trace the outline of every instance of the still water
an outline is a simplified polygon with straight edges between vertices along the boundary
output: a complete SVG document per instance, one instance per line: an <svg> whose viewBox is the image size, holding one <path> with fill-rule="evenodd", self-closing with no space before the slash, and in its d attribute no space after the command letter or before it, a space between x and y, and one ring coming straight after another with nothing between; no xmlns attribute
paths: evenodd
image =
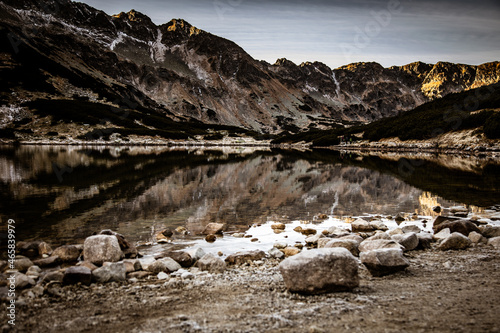
<svg viewBox="0 0 500 333"><path fill-rule="evenodd" d="M227 223L229 231L245 231L252 225L283 219L292 220L312 220L319 213L340 218L370 214L387 216L402 212L433 216L432 207L439 205L446 207L461 205L477 210L500 203L500 161L482 158L424 155L405 156L401 155L365 156L327 151L305 151L233 148L217 149L186 149L162 147L100 147L52 146L0 146L0 216L3 236L7 219L15 219L17 240L44 240L53 245L81 242L88 236L103 229L114 229L134 241L148 242L156 232L165 228L185 227L195 236L210 222Z"/></svg>

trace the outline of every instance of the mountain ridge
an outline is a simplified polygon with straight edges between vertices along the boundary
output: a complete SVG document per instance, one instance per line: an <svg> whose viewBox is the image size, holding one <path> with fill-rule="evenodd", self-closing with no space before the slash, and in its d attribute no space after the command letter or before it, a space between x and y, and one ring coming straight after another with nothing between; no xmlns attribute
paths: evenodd
<svg viewBox="0 0 500 333"><path fill-rule="evenodd" d="M91 102L109 104L117 100L126 106L137 105L147 110L152 110L175 121L197 121L210 125L236 126L262 133L298 132L309 129L326 129L355 122L369 122L410 110L426 102L449 94L498 82L500 78L500 62L492 62L477 66L440 62L434 65L417 62L402 66L383 67L376 63L353 63L333 69L319 62L307 62L297 65L285 58L279 59L273 64L256 60L235 43L199 29L181 19L174 19L162 25L156 25L145 15L134 10L113 15L108 15L85 4L63 0L51 0L43 3L35 0L16 1L6 0L1 3L0 25L13 47L2 48L2 63L16 69L26 67L27 60L14 51L20 42L29 49L33 58L46 58L66 69L63 74L47 71L40 73L41 88L20 89L10 84L0 94L0 103L10 110L21 109L24 115L34 113L24 106L26 102L38 99L73 99L66 90L74 92L78 98L89 98ZM24 85L31 79L26 75L16 79ZM71 74L85 79L67 83Z"/></svg>

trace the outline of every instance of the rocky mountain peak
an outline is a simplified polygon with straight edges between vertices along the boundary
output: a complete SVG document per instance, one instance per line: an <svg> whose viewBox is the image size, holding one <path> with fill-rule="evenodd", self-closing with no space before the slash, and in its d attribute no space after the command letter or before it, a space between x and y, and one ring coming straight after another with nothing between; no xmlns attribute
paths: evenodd
<svg viewBox="0 0 500 333"><path fill-rule="evenodd" d="M133 9L126 13L122 12L118 14L112 16L115 18L121 19L125 19L129 21L127 22L135 22L139 23L143 21L143 20L148 21L149 24L152 21L147 16Z"/></svg>
<svg viewBox="0 0 500 333"><path fill-rule="evenodd" d="M285 58L280 58L276 60L276 62L272 65L277 66L292 67L296 67L297 65L293 62Z"/></svg>

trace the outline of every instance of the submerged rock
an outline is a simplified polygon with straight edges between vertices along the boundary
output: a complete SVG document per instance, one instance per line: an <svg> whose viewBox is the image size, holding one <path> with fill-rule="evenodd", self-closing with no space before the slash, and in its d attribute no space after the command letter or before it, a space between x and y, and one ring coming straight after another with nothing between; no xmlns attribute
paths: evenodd
<svg viewBox="0 0 500 333"><path fill-rule="evenodd" d="M359 285L358 266L357 261L353 255L345 248L332 248L328 249L315 249L303 252L292 257L286 259L278 266L282 275L287 289L292 292L308 294L316 294L328 292L351 290Z"/></svg>
<svg viewBox="0 0 500 333"><path fill-rule="evenodd" d="M373 276L382 276L390 274L406 269L410 264L408 260L403 256L403 252L401 249L391 248L387 248L385 249L378 249L360 253L360 260L367 268Z"/></svg>
<svg viewBox="0 0 500 333"><path fill-rule="evenodd" d="M462 250L468 248L471 244L472 243L470 239L462 234L457 232L454 232L446 238L439 244L438 249L443 250L441 251L452 250Z"/></svg>
<svg viewBox="0 0 500 333"><path fill-rule="evenodd" d="M115 236L111 235L95 235L87 238L84 243L84 251L83 255L85 260L97 265L101 265L105 262L116 262L122 259L124 255L120 247L118 240Z"/></svg>

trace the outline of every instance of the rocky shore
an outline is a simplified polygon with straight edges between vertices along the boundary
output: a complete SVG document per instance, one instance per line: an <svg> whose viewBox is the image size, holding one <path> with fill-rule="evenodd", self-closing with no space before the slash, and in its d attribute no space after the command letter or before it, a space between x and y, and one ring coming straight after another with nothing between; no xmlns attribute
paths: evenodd
<svg viewBox="0 0 500 333"><path fill-rule="evenodd" d="M319 230L310 224L295 228L294 232L307 235L304 243L277 242L271 249L235 252L229 255L211 253L198 246L176 251L174 246L154 255L145 255L122 235L107 229L88 237L83 244L66 245L53 249L46 242L17 243L18 254L13 262L1 261L1 300L6 307L9 303L8 290L14 285L16 292L16 326L5 324L2 331L59 332L155 332L159 331L178 332L316 332L349 331L391 332L456 331L492 332L500 330L500 297L497 291L500 286L500 226L495 225L498 213L490 209L489 218L478 217L461 210L456 210L447 216L438 216L432 223L432 231L406 222L410 218L402 214L395 217L400 227L390 228L378 217L354 219L347 228L335 227ZM270 223L269 231L278 234L287 227L287 223ZM221 225L208 225L205 231L209 236L222 232ZM161 242L168 240L169 232L164 231L156 237Z"/></svg>

